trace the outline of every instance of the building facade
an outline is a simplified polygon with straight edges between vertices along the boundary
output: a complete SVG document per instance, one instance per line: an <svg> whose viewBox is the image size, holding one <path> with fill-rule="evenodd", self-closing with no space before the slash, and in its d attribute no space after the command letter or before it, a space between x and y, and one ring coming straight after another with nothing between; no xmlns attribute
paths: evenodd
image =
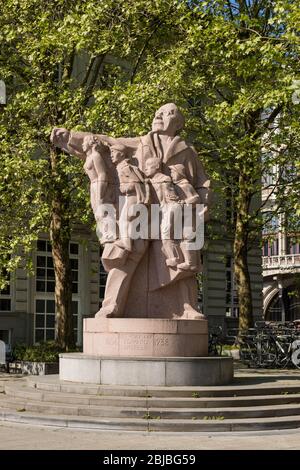
<svg viewBox="0 0 300 470"><path fill-rule="evenodd" d="M266 202L264 210L268 220L263 233L262 261L263 267L263 314L266 321L291 321L300 319L300 248L299 235L288 231L288 214L281 213L277 210L276 201L276 187L274 185L279 175L279 168L274 167L271 172L265 179L262 194L262 199Z"/></svg>

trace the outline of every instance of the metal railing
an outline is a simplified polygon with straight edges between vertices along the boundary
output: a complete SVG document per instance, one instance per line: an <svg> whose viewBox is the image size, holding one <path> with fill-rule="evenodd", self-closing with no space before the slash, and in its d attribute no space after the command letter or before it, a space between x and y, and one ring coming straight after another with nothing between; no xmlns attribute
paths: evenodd
<svg viewBox="0 0 300 470"><path fill-rule="evenodd" d="M282 270L291 268L291 269L295 268L299 268L300 270L300 254L291 254L287 255L267 256L263 256L262 261L263 270L264 269L275 269Z"/></svg>

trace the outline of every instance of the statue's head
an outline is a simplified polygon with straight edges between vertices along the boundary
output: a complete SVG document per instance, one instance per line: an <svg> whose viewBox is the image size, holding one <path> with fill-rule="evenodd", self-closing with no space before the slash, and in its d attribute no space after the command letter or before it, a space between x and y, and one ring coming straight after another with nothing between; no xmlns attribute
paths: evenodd
<svg viewBox="0 0 300 470"><path fill-rule="evenodd" d="M82 148L84 152L86 152L94 147L98 147L100 146L100 142L99 141L95 136L91 134L92 135L88 135L83 139Z"/></svg>
<svg viewBox="0 0 300 470"><path fill-rule="evenodd" d="M176 135L183 129L185 122L184 116L178 108L174 103L167 103L159 108L156 112L154 118L152 122L152 130L161 134L172 136Z"/></svg>
<svg viewBox="0 0 300 470"><path fill-rule="evenodd" d="M111 159L113 163L117 165L119 163L126 158L127 158L127 150L125 146L121 144L117 143L115 143L110 147L111 153Z"/></svg>
<svg viewBox="0 0 300 470"><path fill-rule="evenodd" d="M155 158L150 158L146 160L144 173L147 177L151 177L155 175L156 173L160 171L160 167L161 167L160 161L158 158L154 157Z"/></svg>

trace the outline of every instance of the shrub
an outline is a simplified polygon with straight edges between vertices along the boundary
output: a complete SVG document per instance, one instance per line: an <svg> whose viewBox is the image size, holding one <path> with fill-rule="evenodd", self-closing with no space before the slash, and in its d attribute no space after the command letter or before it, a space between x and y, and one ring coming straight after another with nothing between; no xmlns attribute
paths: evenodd
<svg viewBox="0 0 300 470"><path fill-rule="evenodd" d="M60 349L55 341L48 341L46 342L42 342L32 346L27 346L23 344L19 344L14 347L13 352L13 358L18 361L44 362L58 362L60 353L65 352L61 347Z"/></svg>

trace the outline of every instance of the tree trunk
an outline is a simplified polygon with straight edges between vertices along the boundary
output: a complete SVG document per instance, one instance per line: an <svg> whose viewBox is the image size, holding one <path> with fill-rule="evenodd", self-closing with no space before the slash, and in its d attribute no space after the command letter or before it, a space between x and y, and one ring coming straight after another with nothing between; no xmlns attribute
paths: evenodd
<svg viewBox="0 0 300 470"><path fill-rule="evenodd" d="M253 326L253 318L252 295L247 253L248 253L248 219L250 200L247 190L247 182L240 174L239 181L239 194L237 204L237 210L235 231L234 240L234 272L238 298L239 310L239 335Z"/></svg>
<svg viewBox="0 0 300 470"><path fill-rule="evenodd" d="M52 205L50 229L50 238L52 246L52 253L55 275L55 296L56 318L56 342L62 349L67 350L74 348L75 344L72 313L72 281L71 268L69 254L70 230L70 224L68 214L68 208L69 202L67 196L63 195L62 181L56 188L55 181L57 174L57 160L58 156L56 151L52 150L50 159L54 183L53 186Z"/></svg>

